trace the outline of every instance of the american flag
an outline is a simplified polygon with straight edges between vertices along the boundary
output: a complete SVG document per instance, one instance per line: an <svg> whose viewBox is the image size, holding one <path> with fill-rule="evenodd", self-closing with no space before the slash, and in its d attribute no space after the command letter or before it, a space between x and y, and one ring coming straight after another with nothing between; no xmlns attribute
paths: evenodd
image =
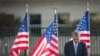
<svg viewBox="0 0 100 56"><path fill-rule="evenodd" d="M85 43L86 43L87 48L90 48L90 27L89 16L89 12L87 11L86 10L85 14L82 19L79 23L76 28L76 31L79 32L80 40L84 42Z"/></svg>
<svg viewBox="0 0 100 56"><path fill-rule="evenodd" d="M28 40L29 36L29 35L27 27L27 12L24 19L24 20L21 25L19 29L18 33L15 40L14 41L12 48L11 48L9 56L20 56L20 51L23 50L27 50L28 48L28 44L29 38Z"/></svg>
<svg viewBox="0 0 100 56"><path fill-rule="evenodd" d="M46 30L46 31L42 37L41 35L41 38L37 45L36 46L30 54L30 56L58 56L58 39L57 34L58 36L58 31L57 26L58 28L57 23L57 14L55 14L55 19L54 20Z"/></svg>

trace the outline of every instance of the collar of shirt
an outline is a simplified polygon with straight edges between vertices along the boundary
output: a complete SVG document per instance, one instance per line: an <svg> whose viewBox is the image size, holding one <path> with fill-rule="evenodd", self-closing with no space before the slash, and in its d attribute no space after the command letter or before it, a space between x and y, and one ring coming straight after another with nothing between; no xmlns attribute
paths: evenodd
<svg viewBox="0 0 100 56"><path fill-rule="evenodd" d="M73 42L75 48L75 44L77 47L79 42L77 43L75 43L73 40Z"/></svg>

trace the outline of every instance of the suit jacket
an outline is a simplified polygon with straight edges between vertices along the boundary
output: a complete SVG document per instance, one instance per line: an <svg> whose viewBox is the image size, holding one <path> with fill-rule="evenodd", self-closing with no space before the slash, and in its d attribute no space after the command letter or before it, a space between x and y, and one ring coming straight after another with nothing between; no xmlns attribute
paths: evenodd
<svg viewBox="0 0 100 56"><path fill-rule="evenodd" d="M70 42L65 43L64 52L65 56L75 56L74 46L73 41L68 41ZM77 56L87 56L87 51L86 44L82 42L80 42L78 43L77 52Z"/></svg>

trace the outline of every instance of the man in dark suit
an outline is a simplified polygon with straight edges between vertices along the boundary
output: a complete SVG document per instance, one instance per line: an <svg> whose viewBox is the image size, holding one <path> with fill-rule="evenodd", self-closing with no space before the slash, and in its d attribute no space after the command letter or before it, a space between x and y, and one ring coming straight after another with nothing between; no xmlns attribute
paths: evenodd
<svg viewBox="0 0 100 56"><path fill-rule="evenodd" d="M65 56L87 56L87 51L86 44L80 41L79 40L78 33L76 32L75 31L72 35L73 40L66 43L64 48L64 52Z"/></svg>

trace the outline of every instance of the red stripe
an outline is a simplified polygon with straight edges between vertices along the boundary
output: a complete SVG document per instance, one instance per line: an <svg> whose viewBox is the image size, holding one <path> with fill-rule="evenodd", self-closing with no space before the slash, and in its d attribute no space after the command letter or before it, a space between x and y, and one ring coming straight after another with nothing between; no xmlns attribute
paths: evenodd
<svg viewBox="0 0 100 56"><path fill-rule="evenodd" d="M51 51L48 55L47 53L47 56L51 56ZM49 49L49 51L50 51L50 50Z"/></svg>
<svg viewBox="0 0 100 56"><path fill-rule="evenodd" d="M82 42L89 43L91 41L89 40L81 40Z"/></svg>
<svg viewBox="0 0 100 56"><path fill-rule="evenodd" d="M51 54L55 54L53 55L58 56L58 52L57 54L54 50L49 49Z"/></svg>
<svg viewBox="0 0 100 56"><path fill-rule="evenodd" d="M48 51L48 47L47 49L46 47L42 53L43 54Z"/></svg>
<svg viewBox="0 0 100 56"><path fill-rule="evenodd" d="M85 46L88 48L91 48L90 45Z"/></svg>
<svg viewBox="0 0 100 56"><path fill-rule="evenodd" d="M14 52L19 56L20 56L20 54L18 50L11 50L9 55L12 56L14 56L13 52Z"/></svg>
<svg viewBox="0 0 100 56"><path fill-rule="evenodd" d="M56 47L52 42L51 45L51 46L55 48L56 49L58 49L57 45ZM58 43L57 42L57 44L58 44Z"/></svg>
<svg viewBox="0 0 100 56"><path fill-rule="evenodd" d="M21 47L13 48L10 50L24 50L28 49L28 46L23 46Z"/></svg>
<svg viewBox="0 0 100 56"><path fill-rule="evenodd" d="M81 35L80 33L80 37L90 37L90 34L86 33L82 33Z"/></svg>
<svg viewBox="0 0 100 56"><path fill-rule="evenodd" d="M44 50L45 50L46 46L45 44L45 48L44 45L44 43L42 46L39 50L39 51L36 56L37 56L41 55ZM44 49L41 49L43 48L44 46Z"/></svg>
<svg viewBox="0 0 100 56"><path fill-rule="evenodd" d="M19 48L17 49L24 50L28 49L28 46L23 46L25 47L17 47Z"/></svg>
<svg viewBox="0 0 100 56"><path fill-rule="evenodd" d="M10 51L9 56L14 56L12 53L12 51Z"/></svg>
<svg viewBox="0 0 100 56"><path fill-rule="evenodd" d="M28 41L22 41L18 42L15 42L14 45L23 44L28 44Z"/></svg>
<svg viewBox="0 0 100 56"><path fill-rule="evenodd" d="M17 36L15 37L17 38L28 38L28 35L19 35Z"/></svg>
<svg viewBox="0 0 100 56"><path fill-rule="evenodd" d="M46 47L42 53L43 54L47 52L48 51L50 50L47 48Z"/></svg>
<svg viewBox="0 0 100 56"><path fill-rule="evenodd" d="M56 38L57 37L52 37L52 40L57 43L58 43L58 40L54 38Z"/></svg>
<svg viewBox="0 0 100 56"><path fill-rule="evenodd" d="M43 37L42 35L39 41L33 50L30 54L30 56L34 56L33 55L36 51L43 40L44 39L44 35Z"/></svg>
<svg viewBox="0 0 100 56"><path fill-rule="evenodd" d="M12 48L11 51L16 50L18 50L18 48Z"/></svg>

